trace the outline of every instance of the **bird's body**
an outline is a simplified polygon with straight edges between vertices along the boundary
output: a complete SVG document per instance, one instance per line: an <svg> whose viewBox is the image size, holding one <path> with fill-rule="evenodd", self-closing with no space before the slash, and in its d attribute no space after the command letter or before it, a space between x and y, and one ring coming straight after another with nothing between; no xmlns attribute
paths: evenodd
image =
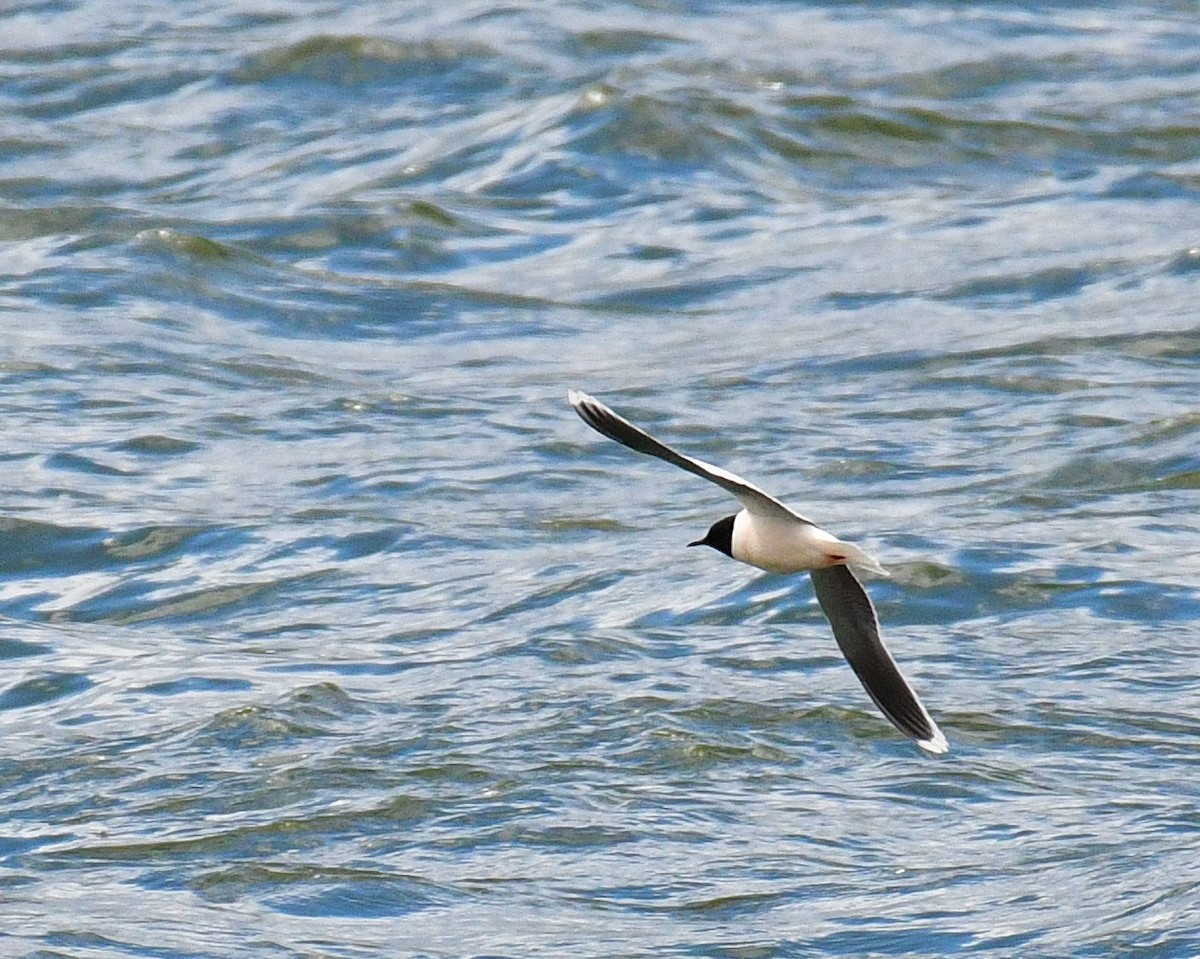
<svg viewBox="0 0 1200 959"><path fill-rule="evenodd" d="M813 524L799 524L782 517L757 515L744 509L734 517L731 541L731 558L773 573L797 573L847 563L882 572L881 568L859 547L841 541Z"/></svg>
<svg viewBox="0 0 1200 959"><path fill-rule="evenodd" d="M671 449L587 394L571 390L568 398L582 419L602 434L636 451L655 456L722 487L742 501L744 509L713 524L704 538L688 545L707 545L736 560L772 573L810 572L819 604L828 618L840 648L874 702L895 726L931 753L944 753L948 742L911 689L881 641L875 610L866 592L850 567L885 575L883 569L860 548L835 537L739 476Z"/></svg>

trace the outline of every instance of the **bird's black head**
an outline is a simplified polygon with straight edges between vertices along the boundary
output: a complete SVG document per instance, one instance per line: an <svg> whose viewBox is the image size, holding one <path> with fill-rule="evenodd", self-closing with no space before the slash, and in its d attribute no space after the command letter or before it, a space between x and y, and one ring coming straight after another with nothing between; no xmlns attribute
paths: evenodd
<svg viewBox="0 0 1200 959"><path fill-rule="evenodd" d="M688 544L688 546L695 546L704 545L709 546L732 558L732 539L735 516L731 515L724 518L713 524L704 538Z"/></svg>

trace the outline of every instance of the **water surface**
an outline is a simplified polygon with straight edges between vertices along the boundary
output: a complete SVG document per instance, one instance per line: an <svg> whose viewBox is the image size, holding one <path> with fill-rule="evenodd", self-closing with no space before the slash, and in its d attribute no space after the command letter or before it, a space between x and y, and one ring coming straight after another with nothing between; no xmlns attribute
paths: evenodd
<svg viewBox="0 0 1200 959"><path fill-rule="evenodd" d="M721 4L105 4L10 4L0 19L0 605L0 953L41 957L672 956L1192 956L1200 952L1200 572L1199 239L1200 33L1189 5ZM805 578L770 577L685 546L734 505L720 490L601 439L566 404L567 387L586 388L670 443L748 476L827 528L872 550L893 575L870 583L889 644L952 743L948 757L925 757L879 716L838 654Z"/></svg>

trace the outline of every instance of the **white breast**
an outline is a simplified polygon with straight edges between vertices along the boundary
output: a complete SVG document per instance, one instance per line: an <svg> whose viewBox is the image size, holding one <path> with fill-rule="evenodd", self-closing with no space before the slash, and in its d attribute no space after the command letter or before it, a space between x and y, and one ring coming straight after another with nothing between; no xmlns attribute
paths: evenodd
<svg viewBox="0 0 1200 959"><path fill-rule="evenodd" d="M791 573L823 568L847 562L878 568L874 561L852 544L845 543L816 526L784 518L752 514L744 510L735 517L732 534L731 552L734 559L774 573Z"/></svg>

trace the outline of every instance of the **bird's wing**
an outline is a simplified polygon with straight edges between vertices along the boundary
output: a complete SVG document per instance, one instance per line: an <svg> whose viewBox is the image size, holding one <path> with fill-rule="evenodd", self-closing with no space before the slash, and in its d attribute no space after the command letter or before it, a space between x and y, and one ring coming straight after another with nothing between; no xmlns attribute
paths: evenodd
<svg viewBox="0 0 1200 959"><path fill-rule="evenodd" d="M847 566L839 565L811 571L811 577L819 603L830 623L837 643L871 698L887 718L902 732L916 741L919 746L932 753L945 753L948 749L947 741L899 670L894 660L881 641L876 613L864 588Z"/></svg>
<svg viewBox="0 0 1200 959"><path fill-rule="evenodd" d="M718 485L735 496L751 514L785 517L810 525L811 521L799 515L765 492L731 472L677 452L654 438L616 413L600 401L582 392L570 390L568 397L579 416L596 431L636 451L656 457Z"/></svg>

